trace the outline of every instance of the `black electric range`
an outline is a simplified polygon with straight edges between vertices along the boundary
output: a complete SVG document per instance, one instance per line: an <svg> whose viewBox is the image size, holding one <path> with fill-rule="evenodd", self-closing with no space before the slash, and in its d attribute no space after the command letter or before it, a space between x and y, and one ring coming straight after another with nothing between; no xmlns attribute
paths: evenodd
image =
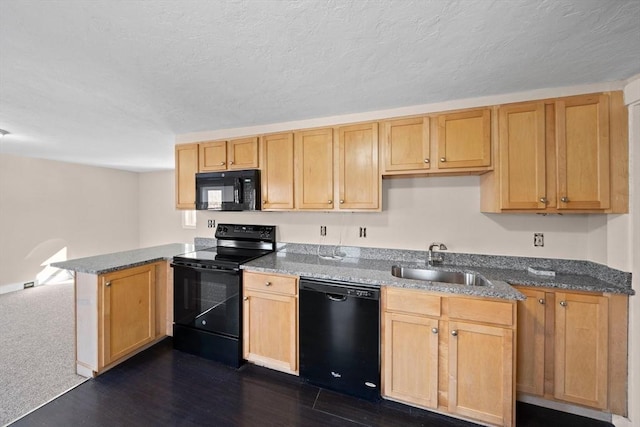
<svg viewBox="0 0 640 427"><path fill-rule="evenodd" d="M242 275L239 267L242 264L275 251L276 226L229 224L219 224L216 231L217 246L175 256L172 265L174 269L174 348L237 367L242 364Z"/></svg>

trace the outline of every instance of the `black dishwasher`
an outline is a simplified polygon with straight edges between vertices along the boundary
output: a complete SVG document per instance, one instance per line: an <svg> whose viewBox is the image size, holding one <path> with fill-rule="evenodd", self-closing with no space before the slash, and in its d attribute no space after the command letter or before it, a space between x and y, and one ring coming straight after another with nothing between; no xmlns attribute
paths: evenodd
<svg viewBox="0 0 640 427"><path fill-rule="evenodd" d="M374 401L380 397L379 316L379 287L366 285L301 278L300 283L299 306L300 376L310 383L323 387Z"/></svg>

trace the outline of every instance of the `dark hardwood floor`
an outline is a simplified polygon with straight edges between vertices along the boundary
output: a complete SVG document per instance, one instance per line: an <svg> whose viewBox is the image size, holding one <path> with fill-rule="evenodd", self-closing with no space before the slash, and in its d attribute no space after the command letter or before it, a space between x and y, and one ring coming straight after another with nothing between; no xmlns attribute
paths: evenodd
<svg viewBox="0 0 640 427"><path fill-rule="evenodd" d="M248 364L237 370L194 356L173 350L171 340L167 339L93 380L86 382L12 424L11 427L32 426L305 426L439 426L452 427L475 426L475 424L382 400L374 403L347 396L306 384L298 378ZM525 404L517 403L517 427L558 426L602 427L610 424Z"/></svg>

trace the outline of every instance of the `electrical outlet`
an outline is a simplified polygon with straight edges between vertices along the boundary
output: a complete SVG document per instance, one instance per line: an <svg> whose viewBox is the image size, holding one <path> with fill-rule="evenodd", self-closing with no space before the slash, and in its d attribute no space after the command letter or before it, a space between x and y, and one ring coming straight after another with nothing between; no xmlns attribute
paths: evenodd
<svg viewBox="0 0 640 427"><path fill-rule="evenodd" d="M211 220L211 219L207 221L207 227L210 228L214 228L215 226L215 220Z"/></svg>
<svg viewBox="0 0 640 427"><path fill-rule="evenodd" d="M360 227L359 237L361 238L365 238L367 237L366 234L366 227Z"/></svg>
<svg viewBox="0 0 640 427"><path fill-rule="evenodd" d="M544 234L542 233L534 233L534 247L543 247L544 245Z"/></svg>
<svg viewBox="0 0 640 427"><path fill-rule="evenodd" d="M32 281L33 282L28 282L24 283L24 289L30 288L34 287L34 282Z"/></svg>
<svg viewBox="0 0 640 427"><path fill-rule="evenodd" d="M320 235L322 236L326 236L326 231L327 233L326 226L320 226Z"/></svg>

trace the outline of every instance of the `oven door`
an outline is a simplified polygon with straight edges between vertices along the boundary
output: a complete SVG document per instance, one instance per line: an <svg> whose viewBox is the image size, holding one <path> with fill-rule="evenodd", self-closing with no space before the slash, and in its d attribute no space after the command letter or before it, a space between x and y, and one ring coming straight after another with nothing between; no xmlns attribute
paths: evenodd
<svg viewBox="0 0 640 427"><path fill-rule="evenodd" d="M240 272L232 270L222 270L172 264L174 268L174 322L179 325L207 331L234 338L238 338L240 333L241 301L241 280Z"/></svg>

